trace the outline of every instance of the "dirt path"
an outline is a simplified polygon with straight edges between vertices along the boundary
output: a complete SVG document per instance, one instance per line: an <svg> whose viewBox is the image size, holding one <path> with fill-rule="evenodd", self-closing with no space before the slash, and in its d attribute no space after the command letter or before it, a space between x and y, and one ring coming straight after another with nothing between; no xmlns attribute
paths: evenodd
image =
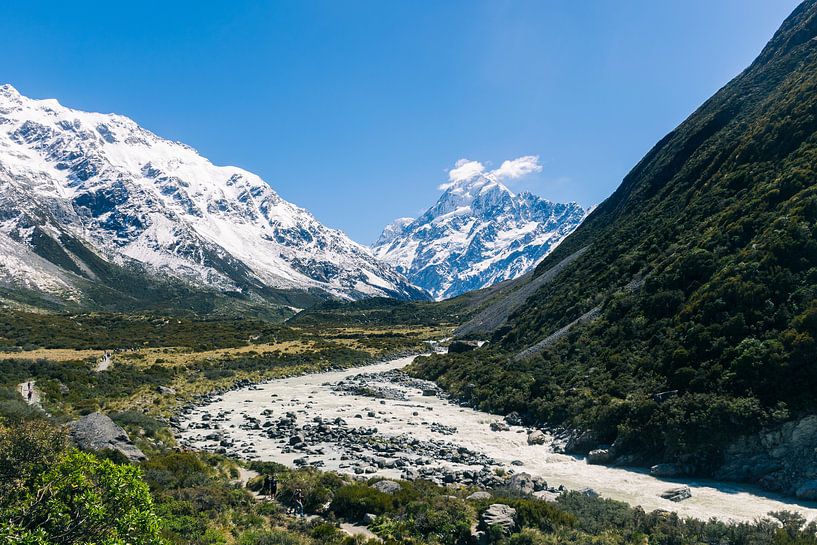
<svg viewBox="0 0 817 545"><path fill-rule="evenodd" d="M42 409L41 402L41 392L36 386L36 381L32 380L26 382L20 383L17 388L19 393L28 404Z"/></svg>
<svg viewBox="0 0 817 545"><path fill-rule="evenodd" d="M260 474L253 470L248 469L241 467L238 468L239 476L236 482L238 483L249 493L253 496L256 500L261 501L268 499L267 496L262 495L260 492L253 491L246 488L247 483L252 479L259 476Z"/></svg>
<svg viewBox="0 0 817 545"><path fill-rule="evenodd" d="M382 541L382 539L367 528L366 527L346 522L342 522L340 526L341 531L352 537L361 536L368 540L369 539L373 539L378 541Z"/></svg>
<svg viewBox="0 0 817 545"><path fill-rule="evenodd" d="M95 372L102 372L108 370L112 364L112 358L110 352L106 351L101 358L97 361L97 365L95 368Z"/></svg>

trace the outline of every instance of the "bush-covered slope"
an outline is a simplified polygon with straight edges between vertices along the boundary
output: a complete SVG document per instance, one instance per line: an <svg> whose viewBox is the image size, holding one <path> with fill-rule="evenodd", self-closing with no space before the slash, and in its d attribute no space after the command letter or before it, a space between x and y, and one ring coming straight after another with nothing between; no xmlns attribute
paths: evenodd
<svg viewBox="0 0 817 545"><path fill-rule="evenodd" d="M697 469L711 469L720 461L723 449L735 436L817 411L817 300L817 8L817 1L807 0L789 17L754 63L660 141L625 178L619 188L534 273L540 276L578 250L588 248L552 281L545 284L495 332L490 347L468 354L426 359L416 369L490 411L523 411L531 420L593 430L598 444L615 442L619 453L636 453L641 461L682 461ZM655 399L655 392L675 392ZM560 335L551 334L575 322Z"/></svg>

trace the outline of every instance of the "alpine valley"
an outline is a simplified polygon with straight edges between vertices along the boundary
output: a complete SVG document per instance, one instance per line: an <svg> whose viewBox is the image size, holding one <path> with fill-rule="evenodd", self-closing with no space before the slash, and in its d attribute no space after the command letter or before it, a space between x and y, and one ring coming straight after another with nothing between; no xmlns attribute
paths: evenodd
<svg viewBox="0 0 817 545"><path fill-rule="evenodd" d="M590 209L513 192L515 179L542 169L533 154L491 168L463 158L449 172L438 201L416 219L404 218L387 227L370 250L280 198L262 179L240 168L215 166L183 144L163 140L125 117L72 111L53 100L30 100L8 85L0 87L0 545L817 545L817 0L805 0L791 13L754 61L647 151L607 199ZM375 42L364 32L338 32L340 48L310 42L336 32L311 6L307 23L296 24L299 3L289 2L281 21L263 21L263 41L297 45L298 70L279 62L275 75L288 94L287 75L303 76L340 111L353 88L333 84L344 74L367 85L366 73L413 81L448 111L449 87L412 77L412 66L393 62L390 20L406 28L401 36L438 45L425 22L438 23L436 2L341 3L340 30L380 27ZM717 13L744 33L745 11L655 1L633 28L656 30L655 5L683 15L682 37L692 39L702 18ZM346 112L362 125L386 118L389 103L415 114L376 85ZM211 40L166 24L139 26L137 34L155 62L154 42L173 55L174 36ZM94 44L80 1L63 10L69 35ZM502 2L494 17L521 4L533 35L548 28L531 3ZM242 27L240 52L218 31L219 56L243 60L252 33ZM582 43L599 45L585 18L561 18ZM563 46L559 62L590 74L584 52ZM461 22L496 1L443 6ZM542 52L514 25L511 52ZM413 139L411 127L383 124L401 143ZM443 39L471 52L468 43L448 24ZM388 158L351 137L354 145L396 172ZM549 22L570 3L540 2ZM582 130L577 156L596 156ZM106 32L113 50L136 43ZM21 39L50 43L46 33L20 32ZM537 93L525 112L550 105ZM605 93L611 88L600 80L587 93ZM483 126L462 93L455 98ZM587 3L596 21L609 12ZM70 72L87 81L97 68ZM298 63L317 48L319 62ZM21 46L7 56L29 59ZM717 34L708 45L735 37Z"/></svg>

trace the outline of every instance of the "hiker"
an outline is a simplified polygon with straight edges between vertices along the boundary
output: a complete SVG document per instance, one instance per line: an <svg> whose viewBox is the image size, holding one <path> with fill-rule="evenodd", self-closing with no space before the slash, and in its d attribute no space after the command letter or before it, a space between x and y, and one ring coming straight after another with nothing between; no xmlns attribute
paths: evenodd
<svg viewBox="0 0 817 545"><path fill-rule="evenodd" d="M277 480L274 474L270 475L265 475L264 480L263 491L268 498L275 499L277 494L278 484Z"/></svg>
<svg viewBox="0 0 817 545"><path fill-rule="evenodd" d="M27 396L28 402L31 402L32 400L33 394L33 390L29 389L28 392Z"/></svg>
<svg viewBox="0 0 817 545"><path fill-rule="evenodd" d="M304 500L303 493L301 489L296 489L293 498L295 503L296 515L304 518Z"/></svg>

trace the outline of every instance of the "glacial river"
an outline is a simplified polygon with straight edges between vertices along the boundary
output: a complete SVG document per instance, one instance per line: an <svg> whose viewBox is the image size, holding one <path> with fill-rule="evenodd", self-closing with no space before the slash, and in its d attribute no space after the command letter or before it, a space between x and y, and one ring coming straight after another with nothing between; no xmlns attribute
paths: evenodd
<svg viewBox="0 0 817 545"><path fill-rule="evenodd" d="M287 438L269 438L264 428L255 429L247 423L272 421L293 413L299 425L311 423L318 417L326 422L341 418L348 427L375 428L382 437L410 436L421 441L446 442L493 458L497 467L543 477L551 487L562 485L574 491L590 487L602 496L641 506L648 511L658 509L676 512L683 516L739 521L752 520L778 510L799 511L810 520L817 519L817 505L801 503L748 486L700 479L662 480L638 470L589 465L582 459L553 452L550 444L527 445L527 429L515 425L506 431L492 431L490 423L501 421L500 417L460 406L440 397L425 395L418 389L390 383L385 386L401 391L403 399L380 399L334 391L333 384L361 373L379 373L402 368L412 362L412 356L374 365L287 378L229 392L183 416L179 436L182 443L198 449L215 450L227 443L230 453L242 457L294 465L296 461L318 465L324 469L353 473L357 454L330 442L310 446L309 450L287 452L290 448ZM677 503L661 498L661 493L682 485L690 486L692 497ZM371 476L401 477L400 468L370 468ZM456 465L448 462L431 460L442 465Z"/></svg>

